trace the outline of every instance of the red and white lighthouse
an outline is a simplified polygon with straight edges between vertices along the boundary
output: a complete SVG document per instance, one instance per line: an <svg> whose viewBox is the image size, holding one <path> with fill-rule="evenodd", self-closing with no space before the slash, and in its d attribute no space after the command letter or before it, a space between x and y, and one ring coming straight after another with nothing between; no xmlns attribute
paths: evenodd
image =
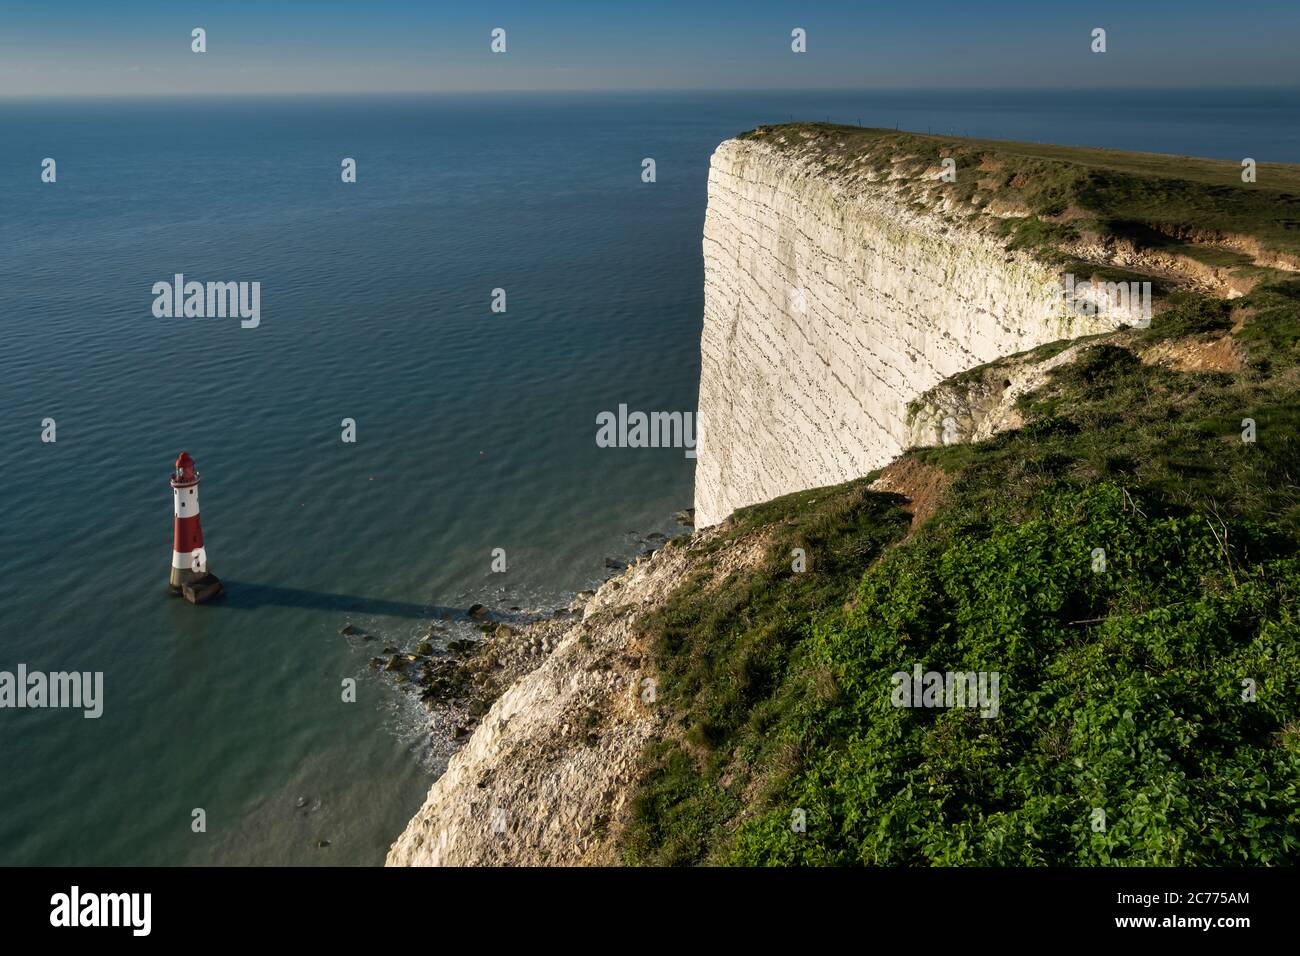
<svg viewBox="0 0 1300 956"><path fill-rule="evenodd" d="M201 529L198 487L200 476L190 455L183 451L176 460L170 482L174 495L174 538L170 580L170 588L173 593L184 593L186 597L195 603L212 595L203 593L210 589L201 586L216 579L209 573Z"/></svg>

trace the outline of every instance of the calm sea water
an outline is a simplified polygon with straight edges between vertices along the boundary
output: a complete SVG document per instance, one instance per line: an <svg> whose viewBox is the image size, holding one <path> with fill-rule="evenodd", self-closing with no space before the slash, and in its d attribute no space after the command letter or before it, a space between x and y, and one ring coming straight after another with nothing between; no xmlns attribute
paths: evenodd
<svg viewBox="0 0 1300 956"><path fill-rule="evenodd" d="M701 238L708 156L718 141L763 122L809 119L1265 161L1300 161L1300 113L1294 93L1098 94L805 94L656 96L495 96L0 103L0 669L104 671L106 701L99 721L68 711L0 710L0 864L379 863L443 764L424 742L420 708L367 670L376 645L354 646L338 634L348 620L399 643L421 632L438 611L472 603L554 607L601 579L604 556L632 553L634 533L673 530L672 513L691 504L692 464L677 450L598 450L594 416L617 407L690 411L696 402L702 289ZM172 521L168 469L185 448L203 471L202 514L210 561L230 592L222 602L197 609L165 595ZM234 319L154 319L150 286L180 271L189 278L262 282L262 326L246 331ZM358 184L340 183L342 157L357 158ZM58 184L39 183L40 161L58 160ZM507 289L507 313L489 311L491 290ZM509 572L491 574L492 549L505 548ZM357 420L358 442L340 442L342 418ZM358 679L358 702L342 703L341 680ZM42 418L57 420L57 443L40 442ZM656 159L658 182L641 183L641 159ZM192 810L206 810L207 833L191 832Z"/></svg>

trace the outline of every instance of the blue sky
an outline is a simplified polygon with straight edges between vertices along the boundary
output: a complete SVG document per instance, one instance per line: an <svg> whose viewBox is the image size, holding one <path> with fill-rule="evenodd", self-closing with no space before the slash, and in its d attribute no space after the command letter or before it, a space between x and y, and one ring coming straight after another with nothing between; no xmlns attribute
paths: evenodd
<svg viewBox="0 0 1300 956"><path fill-rule="evenodd" d="M509 90L933 88L1300 87L1300 2L1178 2L986 2L831 0L798 2L679 0L533 0L527 3L298 0L0 0L0 96ZM208 30L208 53L190 53L190 31L197 25ZM489 53L489 32L495 27L507 29L508 53ZM791 53L790 31L797 26L808 31L808 53ZM1089 52L1092 28L1107 29L1108 52Z"/></svg>

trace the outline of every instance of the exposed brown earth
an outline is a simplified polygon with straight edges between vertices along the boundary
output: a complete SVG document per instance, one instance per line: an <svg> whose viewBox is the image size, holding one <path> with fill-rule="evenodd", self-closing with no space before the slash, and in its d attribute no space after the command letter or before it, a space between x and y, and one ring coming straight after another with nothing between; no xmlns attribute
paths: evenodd
<svg viewBox="0 0 1300 956"><path fill-rule="evenodd" d="M1244 355L1231 334L1210 337L1198 336L1162 342L1140 353L1141 360L1147 364L1159 364L1181 372L1240 372L1244 367Z"/></svg>
<svg viewBox="0 0 1300 956"><path fill-rule="evenodd" d="M910 456L903 456L887 466L871 486L872 490L902 495L909 501L901 507L912 517L909 536L931 516L941 503L951 479L948 473L937 467L922 462Z"/></svg>

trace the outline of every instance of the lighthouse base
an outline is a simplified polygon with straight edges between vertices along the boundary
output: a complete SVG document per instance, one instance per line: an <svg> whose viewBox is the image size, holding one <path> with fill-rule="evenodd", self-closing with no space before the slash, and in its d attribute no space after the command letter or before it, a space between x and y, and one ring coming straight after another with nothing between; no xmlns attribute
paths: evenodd
<svg viewBox="0 0 1300 956"><path fill-rule="evenodd" d="M209 576L209 571L198 571L173 565L171 569L168 587L172 594L180 595L184 586Z"/></svg>
<svg viewBox="0 0 1300 956"><path fill-rule="evenodd" d="M183 584L181 588L181 593L187 601L197 605L211 600L222 594L224 589L220 581L215 575L208 573L190 582Z"/></svg>

